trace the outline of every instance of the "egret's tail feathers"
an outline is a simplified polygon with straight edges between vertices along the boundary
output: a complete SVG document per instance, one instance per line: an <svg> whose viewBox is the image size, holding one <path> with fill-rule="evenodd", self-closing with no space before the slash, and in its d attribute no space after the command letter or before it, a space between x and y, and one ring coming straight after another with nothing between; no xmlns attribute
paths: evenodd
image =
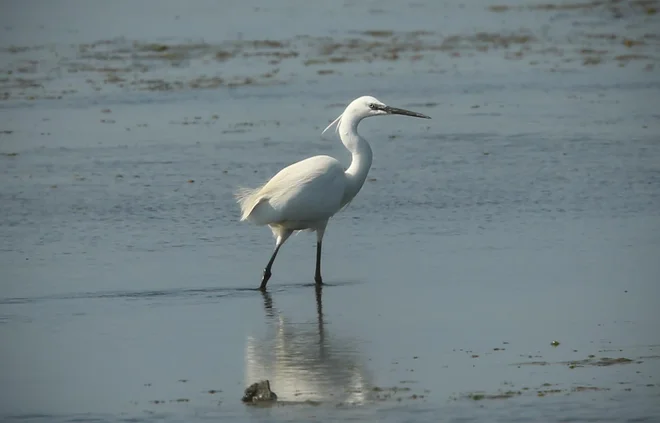
<svg viewBox="0 0 660 423"><path fill-rule="evenodd" d="M240 207L241 211L241 216L240 220L243 221L247 220L254 209L264 198L259 195L260 193L261 187L255 189L247 188L239 188L234 194L235 197Z"/></svg>

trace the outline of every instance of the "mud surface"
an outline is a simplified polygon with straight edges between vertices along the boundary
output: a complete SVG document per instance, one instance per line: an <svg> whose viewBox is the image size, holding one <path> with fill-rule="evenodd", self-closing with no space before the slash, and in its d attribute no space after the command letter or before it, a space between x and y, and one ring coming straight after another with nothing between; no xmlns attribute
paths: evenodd
<svg viewBox="0 0 660 423"><path fill-rule="evenodd" d="M283 28L277 38L248 38L241 31L240 38L196 37L160 37L155 41L119 35L111 38L75 43L21 44L24 29L11 22L9 14L4 30L9 36L0 52L0 91L4 100L59 99L100 94L140 91L167 91L223 89L249 86L290 85L301 79L324 83L322 77L370 75L375 77L412 70L416 73L446 73L487 63L506 68L525 67L551 72L577 70L585 66L617 66L653 72L660 59L660 34L653 24L658 22L657 12L660 2L653 0L638 1L602 1L575 3L469 6L452 2L411 6L410 14L432 13L440 20L434 25L420 25L414 29L404 28L377 17L388 12L352 4L341 8L346 15L357 12L379 29L355 30L290 34L291 28ZM46 12L9 9L33 24L40 19L48 23L39 26L40 33L59 23L49 21ZM285 12L254 7L250 19L261 21ZM466 26L454 29L455 24L446 28L442 21L464 16ZM194 19L175 15L173 25L193 25ZM467 23L480 20L482 29L476 30ZM110 13L120 14L128 4L123 4ZM312 11L322 12L321 6Z"/></svg>
<svg viewBox="0 0 660 423"><path fill-rule="evenodd" d="M512 2L396 2L387 0L323 5L191 2L4 2L0 16L0 358L1 421L394 421L652 421L660 419L659 261L660 253L660 46L658 1ZM330 154L348 164L349 157L334 134L319 135L351 99L364 94L432 116L430 122L395 117L366 120L359 128L374 150L374 164L366 184L350 207L330 221L324 244L324 289L316 292L313 283L315 237L303 233L289 240L276 260L267 295L255 291L274 243L268 230L241 224L231 192L239 185L257 186L284 166L314 154ZM279 399L271 407L248 407L239 400L247 385L266 378Z"/></svg>

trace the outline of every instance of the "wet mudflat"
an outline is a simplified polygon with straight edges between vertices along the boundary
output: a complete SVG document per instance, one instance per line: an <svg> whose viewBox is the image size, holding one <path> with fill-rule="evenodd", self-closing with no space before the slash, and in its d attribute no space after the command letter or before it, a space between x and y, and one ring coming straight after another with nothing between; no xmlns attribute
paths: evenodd
<svg viewBox="0 0 660 423"><path fill-rule="evenodd" d="M114 3L100 10L81 2L56 2L51 9L13 6L2 18L0 130L0 340L0 417L7 421L418 421L651 421L660 418L660 349L658 299L660 295L660 92L657 2L527 3L356 3L305 9L288 2L278 8L245 2L228 9L203 3L134 9L131 3ZM291 162L319 153L350 160L335 136L319 134L352 98L365 94L433 116L430 122L395 118L365 121L359 129L375 150L368 182L350 207L331 221L324 246L324 276L328 285L318 292L313 285L314 237L304 233L290 239L277 259L267 295L253 291L274 244L267 229L240 224L231 192L239 185L255 186ZM244 388L266 378L280 401L268 408L241 403Z"/></svg>

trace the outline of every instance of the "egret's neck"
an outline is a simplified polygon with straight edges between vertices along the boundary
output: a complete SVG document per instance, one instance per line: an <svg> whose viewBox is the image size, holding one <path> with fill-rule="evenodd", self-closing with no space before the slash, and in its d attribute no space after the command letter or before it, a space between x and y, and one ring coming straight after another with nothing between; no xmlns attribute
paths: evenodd
<svg viewBox="0 0 660 423"><path fill-rule="evenodd" d="M344 203L348 203L358 193L365 181L372 163L372 151L370 145L357 133L357 127L361 119L353 117L349 117L341 120L339 127L339 133L342 142L351 153L352 159L350 166L345 172L349 183L347 187L347 191L344 196Z"/></svg>

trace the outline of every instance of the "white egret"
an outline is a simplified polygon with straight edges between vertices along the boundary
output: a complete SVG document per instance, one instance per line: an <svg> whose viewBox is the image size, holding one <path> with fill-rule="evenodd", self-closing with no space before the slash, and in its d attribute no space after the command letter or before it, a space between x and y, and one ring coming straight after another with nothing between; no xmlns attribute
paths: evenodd
<svg viewBox="0 0 660 423"><path fill-rule="evenodd" d="M380 116L396 114L431 119L427 115L388 106L371 96L364 96L356 99L349 104L342 114L325 129L323 133L336 124L342 142L352 155L351 165L346 170L336 158L323 155L315 156L295 163L283 169L265 184L255 189L241 188L235 194L241 210L241 221L247 221L259 225L268 225L276 239L275 248L264 271L260 289L265 291L267 283L271 276L271 269L280 248L294 231L308 230L317 232L317 240L315 280L317 285L323 284L320 269L322 241L328 220L340 210L350 203L363 186L372 163L372 151L368 142L358 134L357 127L362 119L373 116Z"/></svg>

